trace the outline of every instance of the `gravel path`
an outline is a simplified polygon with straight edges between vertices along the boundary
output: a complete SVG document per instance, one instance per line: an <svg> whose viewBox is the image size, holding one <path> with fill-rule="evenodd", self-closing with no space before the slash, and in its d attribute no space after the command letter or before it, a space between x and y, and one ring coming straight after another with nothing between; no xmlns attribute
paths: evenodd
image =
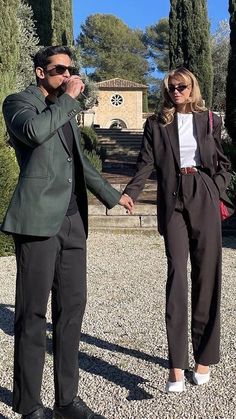
<svg viewBox="0 0 236 419"><path fill-rule="evenodd" d="M166 264L162 238L156 234L149 235L91 232L88 241L88 302L83 325L83 334L80 349L80 395L93 409L105 415L107 419L204 419L220 418L231 419L236 418L235 341L235 316L236 238L229 237L224 239L223 258L222 332L222 359L220 364L212 369L212 379L208 385L201 387L194 386L191 382L191 372L187 373L187 393L167 395L163 391L167 377L167 350L164 315ZM0 282L1 286L0 309L0 418L20 418L11 411L12 385L13 329L15 266L14 257L0 258ZM51 409L53 405L52 363L51 344L51 321L48 313L47 351L42 394L42 398L47 410L47 417L51 418ZM191 356L191 368L194 363Z"/></svg>

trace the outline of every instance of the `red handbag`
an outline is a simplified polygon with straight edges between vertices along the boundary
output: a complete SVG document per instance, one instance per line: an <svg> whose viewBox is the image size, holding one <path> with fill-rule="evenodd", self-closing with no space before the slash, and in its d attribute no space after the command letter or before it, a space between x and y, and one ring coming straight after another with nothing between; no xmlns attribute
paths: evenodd
<svg viewBox="0 0 236 419"><path fill-rule="evenodd" d="M221 202L220 200L219 204L220 210L221 220L223 220L227 219L230 215L228 209L222 200Z"/></svg>
<svg viewBox="0 0 236 419"><path fill-rule="evenodd" d="M230 214L227 207L226 206L223 201L220 200L219 202L219 206L221 219L222 221L226 219L230 216ZM214 132L213 131L213 114L211 110L209 110L209 121L210 133Z"/></svg>

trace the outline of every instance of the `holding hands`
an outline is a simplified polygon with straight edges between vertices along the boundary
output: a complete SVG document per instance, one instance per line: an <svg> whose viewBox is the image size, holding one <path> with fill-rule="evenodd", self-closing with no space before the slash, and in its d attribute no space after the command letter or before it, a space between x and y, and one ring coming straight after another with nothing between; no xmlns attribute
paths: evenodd
<svg viewBox="0 0 236 419"><path fill-rule="evenodd" d="M120 199L119 202L119 204L123 206L125 209L126 207L127 212L130 214L132 214L133 213L134 205L132 198L128 195L127 194L123 194Z"/></svg>

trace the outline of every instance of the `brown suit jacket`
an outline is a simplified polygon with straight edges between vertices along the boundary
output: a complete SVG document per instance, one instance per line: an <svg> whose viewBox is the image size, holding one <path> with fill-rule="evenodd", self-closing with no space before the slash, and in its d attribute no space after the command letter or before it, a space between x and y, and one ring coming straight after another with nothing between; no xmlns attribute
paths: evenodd
<svg viewBox="0 0 236 419"><path fill-rule="evenodd" d="M160 234L162 234L171 216L176 204L180 179L180 154L177 124L177 118L170 124L164 125L159 121L157 116L153 115L147 119L145 126L142 144L137 163L137 170L135 175L125 188L124 193L129 194L135 201L143 188L147 179L155 167L157 174L158 188L157 197L157 204L158 226ZM213 133L210 132L208 111L193 113L193 119L196 131L203 171L199 171L210 192L213 188L217 188L219 194L219 198L224 201L231 213L235 210L226 193L226 190L231 178L230 169L230 162L223 153L221 142L221 118L214 114Z"/></svg>

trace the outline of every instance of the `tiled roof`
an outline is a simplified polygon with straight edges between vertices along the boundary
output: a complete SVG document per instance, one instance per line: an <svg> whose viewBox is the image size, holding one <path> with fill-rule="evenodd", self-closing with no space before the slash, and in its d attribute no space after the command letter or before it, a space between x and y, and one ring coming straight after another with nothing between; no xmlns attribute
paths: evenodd
<svg viewBox="0 0 236 419"><path fill-rule="evenodd" d="M98 88L122 88L141 89L146 89L147 87L146 85L123 79L119 78L115 78L113 79L107 80L100 82L97 83Z"/></svg>

